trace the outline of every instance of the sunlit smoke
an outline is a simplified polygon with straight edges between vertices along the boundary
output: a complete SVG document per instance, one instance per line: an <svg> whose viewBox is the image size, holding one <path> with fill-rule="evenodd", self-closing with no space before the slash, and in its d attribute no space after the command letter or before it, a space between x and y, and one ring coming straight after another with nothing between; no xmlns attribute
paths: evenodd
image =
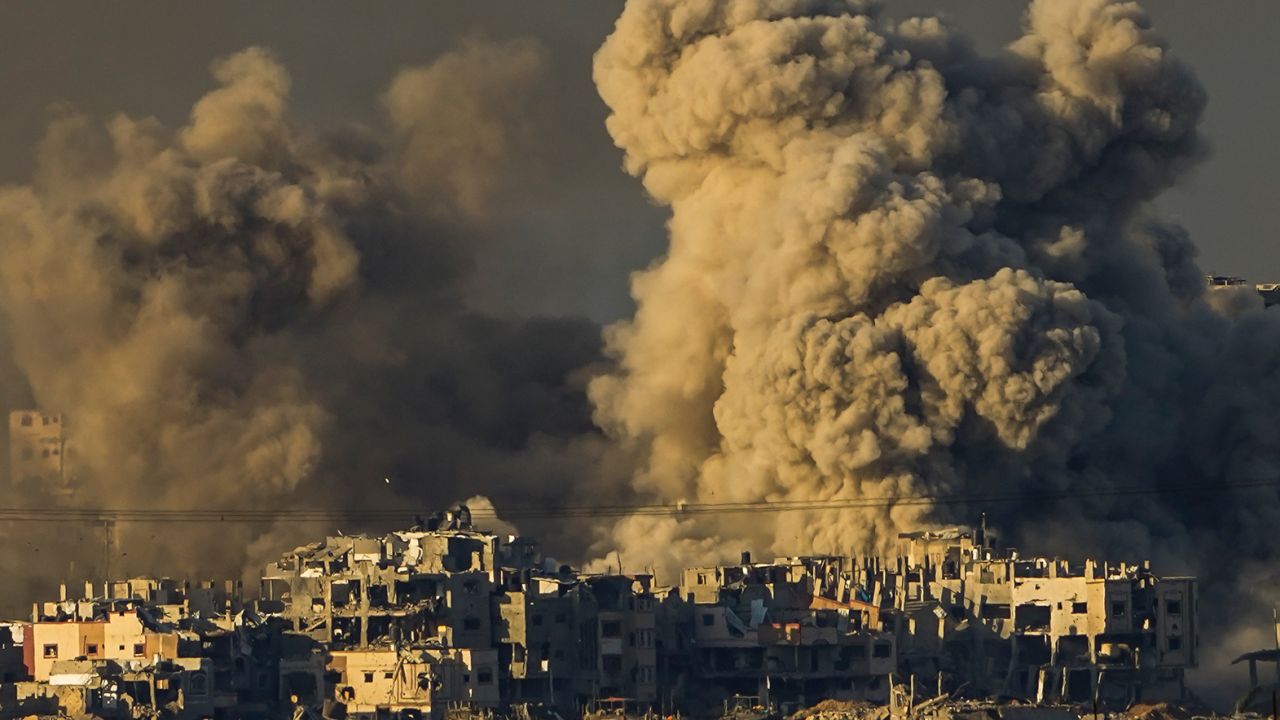
<svg viewBox="0 0 1280 720"><path fill-rule="evenodd" d="M1194 76L1168 50L1137 3L1102 0L1036 0L1027 9L1022 36L995 57L979 56L965 38L935 18L890 19L876 3L853 0L631 0L595 60L596 86L611 111L607 128L652 197L671 209L669 252L633 280L636 316L606 332L618 369L591 384L597 420L615 439L645 457L632 483L638 492L665 502L872 500L864 507L666 523L661 544L643 519L621 523L600 550L616 545L636 560L668 566L732 556L740 545L779 552L885 552L899 531L975 518L983 510L1011 537L1041 552L1151 556L1166 569L1198 571L1226 604L1236 573L1223 556L1273 557L1269 529L1280 519L1275 489L1234 493L1221 485L1275 476L1278 440L1269 409L1280 389L1273 358L1280 319L1244 297L1205 299L1193 246L1183 231L1146 216L1146 204L1205 154L1197 128L1207 97ZM918 497L997 494L1028 498L999 506L920 504ZM1105 492L1117 488L1171 489L1203 486L1205 493L1121 497Z"/></svg>

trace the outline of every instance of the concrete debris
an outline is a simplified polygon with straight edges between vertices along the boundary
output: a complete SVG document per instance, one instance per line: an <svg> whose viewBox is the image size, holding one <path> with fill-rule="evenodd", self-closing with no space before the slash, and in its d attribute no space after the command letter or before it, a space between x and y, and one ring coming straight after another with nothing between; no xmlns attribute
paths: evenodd
<svg viewBox="0 0 1280 720"><path fill-rule="evenodd" d="M796 712L788 716L787 720L881 720L888 717L888 711L887 707L864 701L850 701L824 700L813 706Z"/></svg>

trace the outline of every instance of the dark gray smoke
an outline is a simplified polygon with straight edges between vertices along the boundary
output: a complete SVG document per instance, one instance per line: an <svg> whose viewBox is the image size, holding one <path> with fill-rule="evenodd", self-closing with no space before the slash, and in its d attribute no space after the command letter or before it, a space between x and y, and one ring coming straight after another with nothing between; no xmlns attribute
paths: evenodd
<svg viewBox="0 0 1280 720"><path fill-rule="evenodd" d="M620 367L590 386L598 420L613 436L644 455L634 488L656 499L697 502L889 499L870 508L779 514L775 522L630 519L609 539L637 559L662 565L731 554L744 544L785 552L883 552L902 529L974 519L981 510L1030 550L1154 558L1163 569L1196 571L1204 580L1207 647L1224 631L1268 622L1258 604L1275 585L1263 566L1273 557L1279 506L1275 488L1233 492L1223 485L1280 477L1280 433L1273 418L1280 385L1280 317L1246 294L1205 296L1193 246L1183 231L1146 216L1146 204L1204 155L1198 125L1207 97L1191 72L1171 55L1137 3L1102 0L1034 0L1027 11L1023 35L996 57L979 57L964 37L934 18L891 19L865 0L631 0L594 62L597 86L612 111L607 127L651 195L672 210L669 254L633 281L636 318L608 330L608 348ZM939 495L1023 495L1029 501L988 506L909 504L907 497ZM1106 491L1125 488L1171 491L1189 486L1201 492L1119 497Z"/></svg>
<svg viewBox="0 0 1280 720"><path fill-rule="evenodd" d="M471 259L485 250L484 213L511 157L530 138L521 118L541 79L542 51L531 43L470 41L426 67L405 69L384 94L389 131L352 128L321 134L302 132L288 120L289 76L268 51L251 48L213 64L217 86L196 103L185 126L169 129L153 119L118 116L101 122L67 111L51 125L31 184L0 188L0 321L6 406L36 406L68 413L79 481L74 504L85 507L255 509L405 507L405 524L422 509L488 492L497 501L554 502L585 476L598 452L585 395L585 368L599 359L599 329L585 320L496 318L472 312L465 303ZM6 535L23 543L7 554L6 601L29 602L38 583L104 573L165 572L181 576L252 574L256 562L334 527L284 522L263 526L127 524L114 529L11 524ZM56 501L28 487L20 499L37 507Z"/></svg>

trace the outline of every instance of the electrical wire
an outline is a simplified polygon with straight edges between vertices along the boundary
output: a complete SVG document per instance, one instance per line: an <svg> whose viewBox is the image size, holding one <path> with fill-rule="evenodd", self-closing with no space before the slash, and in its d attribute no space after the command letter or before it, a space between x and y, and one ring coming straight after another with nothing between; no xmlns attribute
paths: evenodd
<svg viewBox="0 0 1280 720"><path fill-rule="evenodd" d="M986 505L1084 498L1132 497L1182 494L1215 496L1231 490L1280 487L1280 479L1212 485L1079 489L1036 492L974 494L928 494L819 500L592 505L573 505L505 508L500 511L477 509L471 511L473 520L548 520L578 518L620 518L632 516L665 516L683 518L713 515L845 510L928 505ZM139 508L1 507L0 521L23 522L162 523L230 523L402 521L416 514L427 515L431 512L410 507L386 508L291 508L222 509L204 508L178 509Z"/></svg>

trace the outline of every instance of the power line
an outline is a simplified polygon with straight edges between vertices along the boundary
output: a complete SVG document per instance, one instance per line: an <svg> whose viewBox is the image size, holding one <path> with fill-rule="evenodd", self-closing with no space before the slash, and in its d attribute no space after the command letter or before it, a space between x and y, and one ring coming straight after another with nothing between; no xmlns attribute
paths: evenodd
<svg viewBox="0 0 1280 720"><path fill-rule="evenodd" d="M849 499L648 504L582 505L508 508L498 512L485 509L472 510L472 519L539 520L582 518L618 518L632 516L656 516L693 517L713 515L819 511L934 505L986 505L1025 502L1046 502L1065 499L1191 494L1218 495L1231 490L1280 487L1280 479L1213 485L1112 488L988 494L927 494L854 498ZM291 522L399 522L421 511L411 507L358 509L315 508L241 509L66 508L60 507L0 508L0 521L29 522L205 523L210 522L244 523Z"/></svg>

